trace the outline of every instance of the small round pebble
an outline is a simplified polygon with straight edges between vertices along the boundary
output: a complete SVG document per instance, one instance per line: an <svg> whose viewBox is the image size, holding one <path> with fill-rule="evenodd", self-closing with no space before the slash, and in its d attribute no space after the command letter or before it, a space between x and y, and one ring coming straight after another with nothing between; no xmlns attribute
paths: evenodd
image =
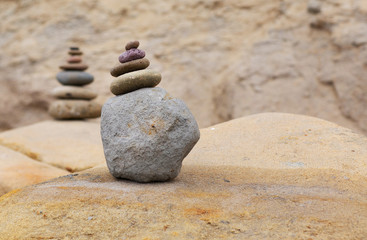
<svg viewBox="0 0 367 240"><path fill-rule="evenodd" d="M133 48L133 49L128 50L120 55L119 58L118 57L120 63L124 63L130 61L143 58L145 57L145 52L142 50Z"/></svg>
<svg viewBox="0 0 367 240"><path fill-rule="evenodd" d="M112 68L110 72L112 76L117 77L126 73L144 69L148 67L150 63L148 59L144 58L140 59L134 60L124 63L120 64L118 64L113 68Z"/></svg>
<svg viewBox="0 0 367 240"><path fill-rule="evenodd" d="M126 50L129 50L134 48L138 48L139 46L139 41L132 41L128 43L127 43L125 47Z"/></svg>
<svg viewBox="0 0 367 240"><path fill-rule="evenodd" d="M159 84L161 80L161 74L158 72L153 70L147 69L145 69L124 74L113 80L110 86L110 88L111 92L115 95L119 95L127 93L143 88L152 88Z"/></svg>

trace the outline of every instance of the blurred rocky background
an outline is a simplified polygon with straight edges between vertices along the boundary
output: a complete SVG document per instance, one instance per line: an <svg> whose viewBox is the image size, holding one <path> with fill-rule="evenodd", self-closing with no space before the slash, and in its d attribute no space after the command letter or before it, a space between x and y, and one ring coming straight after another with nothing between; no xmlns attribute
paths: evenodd
<svg viewBox="0 0 367 240"><path fill-rule="evenodd" d="M66 52L70 46L79 46L84 53L83 59L90 67L87 71L95 76L95 82L90 87L99 93L98 102L102 103L112 96L108 87L113 78L109 73L110 67L116 65L118 55L123 52L125 43L131 40L139 40L151 63L150 67L163 73L161 86L173 95L184 100L195 115L201 128L242 116L269 111L296 113L319 117L363 133L367 133L367 8L367 0L298 0L229 0L225 1L205 0L162 1L102 0L1 0L0 5L0 131L29 124L50 118L47 112L48 106L52 101L50 91L59 85L55 77L59 71L58 67L67 57Z"/></svg>

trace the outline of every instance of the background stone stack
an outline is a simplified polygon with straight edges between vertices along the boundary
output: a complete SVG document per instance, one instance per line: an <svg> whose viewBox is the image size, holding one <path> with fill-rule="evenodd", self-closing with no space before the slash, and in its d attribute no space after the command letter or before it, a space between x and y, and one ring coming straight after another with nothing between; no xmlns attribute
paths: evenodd
<svg viewBox="0 0 367 240"><path fill-rule="evenodd" d="M101 105L91 100L97 97L97 93L91 89L83 88L81 87L93 82L94 78L91 74L84 72L89 66L83 63L81 56L83 54L78 47L70 47L69 54L70 56L67 61L67 64L60 66L63 71L58 73L56 77L57 79L63 86L55 88L52 92L53 96L61 100L56 101L51 104L49 110L49 114L56 119L75 119L96 118L100 116L101 110Z"/></svg>
<svg viewBox="0 0 367 240"><path fill-rule="evenodd" d="M173 179L179 174L183 160L191 150L201 136L195 118L182 100L170 96L168 92L155 86L159 84L161 79L161 74L153 70L146 69L149 65L149 61L145 58L145 52L138 49L139 41L128 42L125 48L126 52L122 53L118 58L120 63L111 70L111 75L115 77L110 86L111 92L117 96L109 99L103 106L101 120L101 133L105 157L110 173L115 177L141 182L166 181Z"/></svg>

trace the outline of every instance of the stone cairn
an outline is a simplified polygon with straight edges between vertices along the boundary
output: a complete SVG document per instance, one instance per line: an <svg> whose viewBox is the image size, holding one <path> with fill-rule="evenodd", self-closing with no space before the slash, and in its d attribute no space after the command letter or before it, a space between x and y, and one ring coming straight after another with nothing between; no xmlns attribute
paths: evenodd
<svg viewBox="0 0 367 240"><path fill-rule="evenodd" d="M116 96L109 99L102 107L101 126L101 133L107 165L111 174L117 178L127 179L139 182L168 181L176 177L179 173L184 159L200 138L200 132L195 119L183 101L169 95L163 88L154 87L161 82L161 74L155 70L146 69L150 63L145 57L145 51L138 49L140 42L134 41L127 44L123 53L118 57L119 63L109 72L115 77L110 86L111 92Z"/></svg>
<svg viewBox="0 0 367 240"><path fill-rule="evenodd" d="M67 64L60 66L63 71L59 72L56 77L57 79L63 86L53 89L52 94L55 98L62 99L54 102L50 105L49 114L56 119L83 119L100 117L101 111L101 105L91 100L97 97L97 93L91 89L83 88L82 86L92 83L95 78L91 74L84 72L89 66L83 63L81 56L83 54L78 47L70 47L69 54L70 56L67 61Z"/></svg>

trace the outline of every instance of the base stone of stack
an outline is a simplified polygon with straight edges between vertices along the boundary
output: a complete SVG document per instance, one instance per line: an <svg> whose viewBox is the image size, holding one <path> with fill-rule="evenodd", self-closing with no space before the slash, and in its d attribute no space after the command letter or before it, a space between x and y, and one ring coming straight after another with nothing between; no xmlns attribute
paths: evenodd
<svg viewBox="0 0 367 240"><path fill-rule="evenodd" d="M165 181L175 178L179 174L183 160L199 139L200 133L196 121L184 102L176 98L172 98L164 89L158 88L145 88L129 93L111 98L103 105L101 120L101 133L104 150L107 163L112 175L118 178L128 179L140 182Z"/></svg>
<svg viewBox="0 0 367 240"><path fill-rule="evenodd" d="M51 104L49 110L49 114L56 119L78 119L95 118L100 117L101 111L101 105L97 103L92 101L82 100L59 100L52 103Z"/></svg>

